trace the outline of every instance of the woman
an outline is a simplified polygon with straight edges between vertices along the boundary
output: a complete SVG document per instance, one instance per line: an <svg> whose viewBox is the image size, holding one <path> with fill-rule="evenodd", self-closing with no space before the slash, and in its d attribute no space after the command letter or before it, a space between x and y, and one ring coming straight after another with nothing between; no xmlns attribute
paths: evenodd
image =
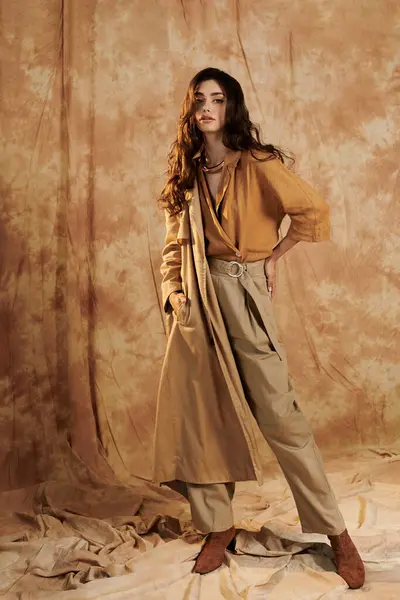
<svg viewBox="0 0 400 600"><path fill-rule="evenodd" d="M338 571L351 588L362 587L364 580L364 565L350 537L325 474L321 458L306 420L296 402L288 376L285 351L278 337L272 307L276 284L276 262L299 241L316 242L329 239L329 210L319 194L284 165L284 154L274 146L261 144L258 129L251 123L240 84L222 70L208 68L199 72L191 81L183 104L177 136L169 156L169 176L158 203L165 209L167 231L161 269L163 305L165 310L168 340L159 389L154 449L153 480L168 485L188 498L195 528L208 535L193 569L198 573L207 573L222 565L226 548L232 548L235 534L231 504L235 481L256 479L261 484L262 477L255 430L261 431L277 458L294 496L303 531L329 535ZM278 230L285 213L291 217L291 224L286 236L279 242Z"/></svg>

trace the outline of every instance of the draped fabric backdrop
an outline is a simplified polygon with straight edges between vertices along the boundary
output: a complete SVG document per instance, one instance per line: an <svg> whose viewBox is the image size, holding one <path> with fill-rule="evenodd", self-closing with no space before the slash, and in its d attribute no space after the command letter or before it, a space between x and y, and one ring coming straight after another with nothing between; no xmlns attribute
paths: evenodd
<svg viewBox="0 0 400 600"><path fill-rule="evenodd" d="M165 346L159 271L164 235L164 218L155 203L165 179L166 155L174 138L181 101L194 72L210 65L226 70L241 82L252 119L261 125L265 140L296 153L296 172L322 191L332 210L332 242L298 245L280 261L276 310L300 404L308 416L324 454L364 446L384 449L395 442L400 426L399 318L399 226L400 6L397 1L251 0L177 1L29 0L1 3L1 74L0 349L0 478L2 490L19 488L50 479L131 483L135 475L149 476L157 387Z"/></svg>

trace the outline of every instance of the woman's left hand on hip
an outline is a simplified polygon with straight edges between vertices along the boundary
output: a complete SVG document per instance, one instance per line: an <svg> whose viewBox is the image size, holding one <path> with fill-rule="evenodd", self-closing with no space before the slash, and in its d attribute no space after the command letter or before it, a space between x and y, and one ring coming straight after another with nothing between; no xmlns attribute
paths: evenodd
<svg viewBox="0 0 400 600"><path fill-rule="evenodd" d="M264 265L264 269L267 282L268 291L272 300L276 292L276 261L273 257L269 257L265 259Z"/></svg>

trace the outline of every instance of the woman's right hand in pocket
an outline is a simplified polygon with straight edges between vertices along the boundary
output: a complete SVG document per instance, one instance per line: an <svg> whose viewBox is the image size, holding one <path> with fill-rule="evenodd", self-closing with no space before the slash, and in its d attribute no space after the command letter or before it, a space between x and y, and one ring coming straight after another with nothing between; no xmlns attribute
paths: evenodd
<svg viewBox="0 0 400 600"><path fill-rule="evenodd" d="M186 304L187 300L186 295L182 292L172 292L169 297L169 301L176 315L177 315L182 305Z"/></svg>

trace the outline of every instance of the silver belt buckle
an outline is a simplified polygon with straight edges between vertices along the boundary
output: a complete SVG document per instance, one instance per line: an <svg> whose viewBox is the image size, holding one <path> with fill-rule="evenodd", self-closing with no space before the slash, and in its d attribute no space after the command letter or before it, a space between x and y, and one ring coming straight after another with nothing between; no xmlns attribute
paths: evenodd
<svg viewBox="0 0 400 600"><path fill-rule="evenodd" d="M236 261L230 261L228 264L231 266L236 265L239 267L239 271L235 274L228 272L228 274L232 277L238 278L239 277L243 274L244 270L244 265Z"/></svg>

